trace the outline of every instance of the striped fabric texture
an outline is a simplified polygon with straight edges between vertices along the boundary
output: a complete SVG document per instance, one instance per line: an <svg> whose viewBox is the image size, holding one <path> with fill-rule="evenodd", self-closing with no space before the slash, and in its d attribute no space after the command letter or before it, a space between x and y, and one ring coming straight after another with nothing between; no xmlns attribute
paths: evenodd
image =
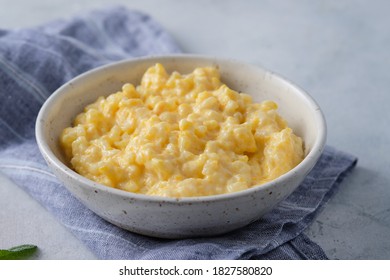
<svg viewBox="0 0 390 280"><path fill-rule="evenodd" d="M67 191L49 170L39 152L35 140L34 129L36 117L40 108L48 96L64 83L81 73L101 65L127 58L150 55L180 52L179 48L169 35L148 15L121 7L113 7L105 9L92 11L67 20L59 20L29 29L9 30L0 30L0 171L11 179L57 217L60 222L82 241L101 259L327 259L326 255L321 248L302 233L313 220L318 212L332 195L343 179L356 164L357 158L327 146L320 160L299 188L276 208L260 220L234 232L217 237L175 240L164 240L142 236L121 229L103 220L85 207Z"/></svg>

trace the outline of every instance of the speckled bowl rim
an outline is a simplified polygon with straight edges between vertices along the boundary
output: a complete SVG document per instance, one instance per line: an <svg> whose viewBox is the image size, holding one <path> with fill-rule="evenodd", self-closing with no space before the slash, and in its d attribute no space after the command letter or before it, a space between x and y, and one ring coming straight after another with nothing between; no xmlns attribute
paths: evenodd
<svg viewBox="0 0 390 280"><path fill-rule="evenodd" d="M235 59L194 54L173 54L175 55L147 56L127 59L111 63L92 69L77 76L64 84L55 91L45 102L41 108L37 117L35 129L37 143L41 152L50 163L70 177L73 180L78 181L82 184L89 185L97 190L122 196L126 198L152 202L161 202L173 204L190 203L198 203L228 200L235 198L249 195L258 191L266 190L271 188L275 185L287 182L292 175L307 170L308 173L315 165L322 153L325 146L327 130L326 123L323 113L316 101L305 91L287 79L276 73L259 66L249 64ZM81 80L98 72L104 71L122 64L151 61L155 62L160 59L193 59L208 60L216 62L224 62L240 64L246 67L252 68L257 71L261 71L277 78L279 82L286 84L288 87L293 88L296 93L312 107L318 135L315 140L312 148L302 161L302 162L291 170L277 178L271 181L261 185L254 186L248 189L236 192L224 194L206 196L184 197L179 198L155 196L128 192L123 190L112 188L98 183L84 177L68 167L57 158L50 148L44 136L45 126L45 117L59 98L59 97L67 93L63 89L76 81Z"/></svg>

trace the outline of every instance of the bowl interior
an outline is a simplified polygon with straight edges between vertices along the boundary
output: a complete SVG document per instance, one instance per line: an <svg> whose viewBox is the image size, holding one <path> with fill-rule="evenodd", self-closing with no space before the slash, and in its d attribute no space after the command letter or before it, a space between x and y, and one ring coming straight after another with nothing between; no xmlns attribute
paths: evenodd
<svg viewBox="0 0 390 280"><path fill-rule="evenodd" d="M324 138L325 126L321 111L316 103L300 89L276 75L257 67L230 60L192 56L175 56L173 57L155 57L125 61L93 70L80 76L61 87L48 100L41 111L39 121L42 126L42 133L48 148L63 164L68 165L58 144L59 135L65 127L70 126L75 116L82 111L85 106L93 102L100 96L106 96L119 90L124 83L132 83L138 85L143 74L147 68L158 62L164 65L168 72L177 71L183 74L192 72L195 67L212 65L219 68L223 82L236 91L244 92L253 96L254 101L273 100L279 105L279 112L296 134L303 138L305 145L305 155L309 154L316 145L322 149Z"/></svg>

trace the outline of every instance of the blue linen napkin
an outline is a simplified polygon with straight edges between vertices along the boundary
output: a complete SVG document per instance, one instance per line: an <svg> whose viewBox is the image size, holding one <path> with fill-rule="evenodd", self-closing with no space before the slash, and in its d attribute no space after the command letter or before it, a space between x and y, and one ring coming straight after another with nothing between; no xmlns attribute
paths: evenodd
<svg viewBox="0 0 390 280"><path fill-rule="evenodd" d="M67 191L49 170L39 152L35 141L34 130L35 120L40 107L48 96L65 82L84 71L111 62L126 58L148 55L181 52L170 36L150 17L142 13L128 10L123 7L113 7L108 9L92 11L69 20L59 20L34 28L8 31L0 29L0 169L4 173L44 206L81 240L101 259L327 259L326 255L321 248L302 233L337 188L343 179L356 164L357 158L327 146L318 163L298 189L277 207L260 220L233 232L216 237L170 240L146 237L123 230L103 220L85 207Z"/></svg>

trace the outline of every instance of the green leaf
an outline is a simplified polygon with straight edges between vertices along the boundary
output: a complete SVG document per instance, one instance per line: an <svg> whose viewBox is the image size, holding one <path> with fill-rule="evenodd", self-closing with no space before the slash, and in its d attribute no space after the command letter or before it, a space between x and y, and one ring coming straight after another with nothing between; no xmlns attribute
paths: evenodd
<svg viewBox="0 0 390 280"><path fill-rule="evenodd" d="M26 245L22 245L10 248L6 250L1 250L0 248L0 260L12 260L25 259L30 256L37 250L37 246L36 245L24 244Z"/></svg>

